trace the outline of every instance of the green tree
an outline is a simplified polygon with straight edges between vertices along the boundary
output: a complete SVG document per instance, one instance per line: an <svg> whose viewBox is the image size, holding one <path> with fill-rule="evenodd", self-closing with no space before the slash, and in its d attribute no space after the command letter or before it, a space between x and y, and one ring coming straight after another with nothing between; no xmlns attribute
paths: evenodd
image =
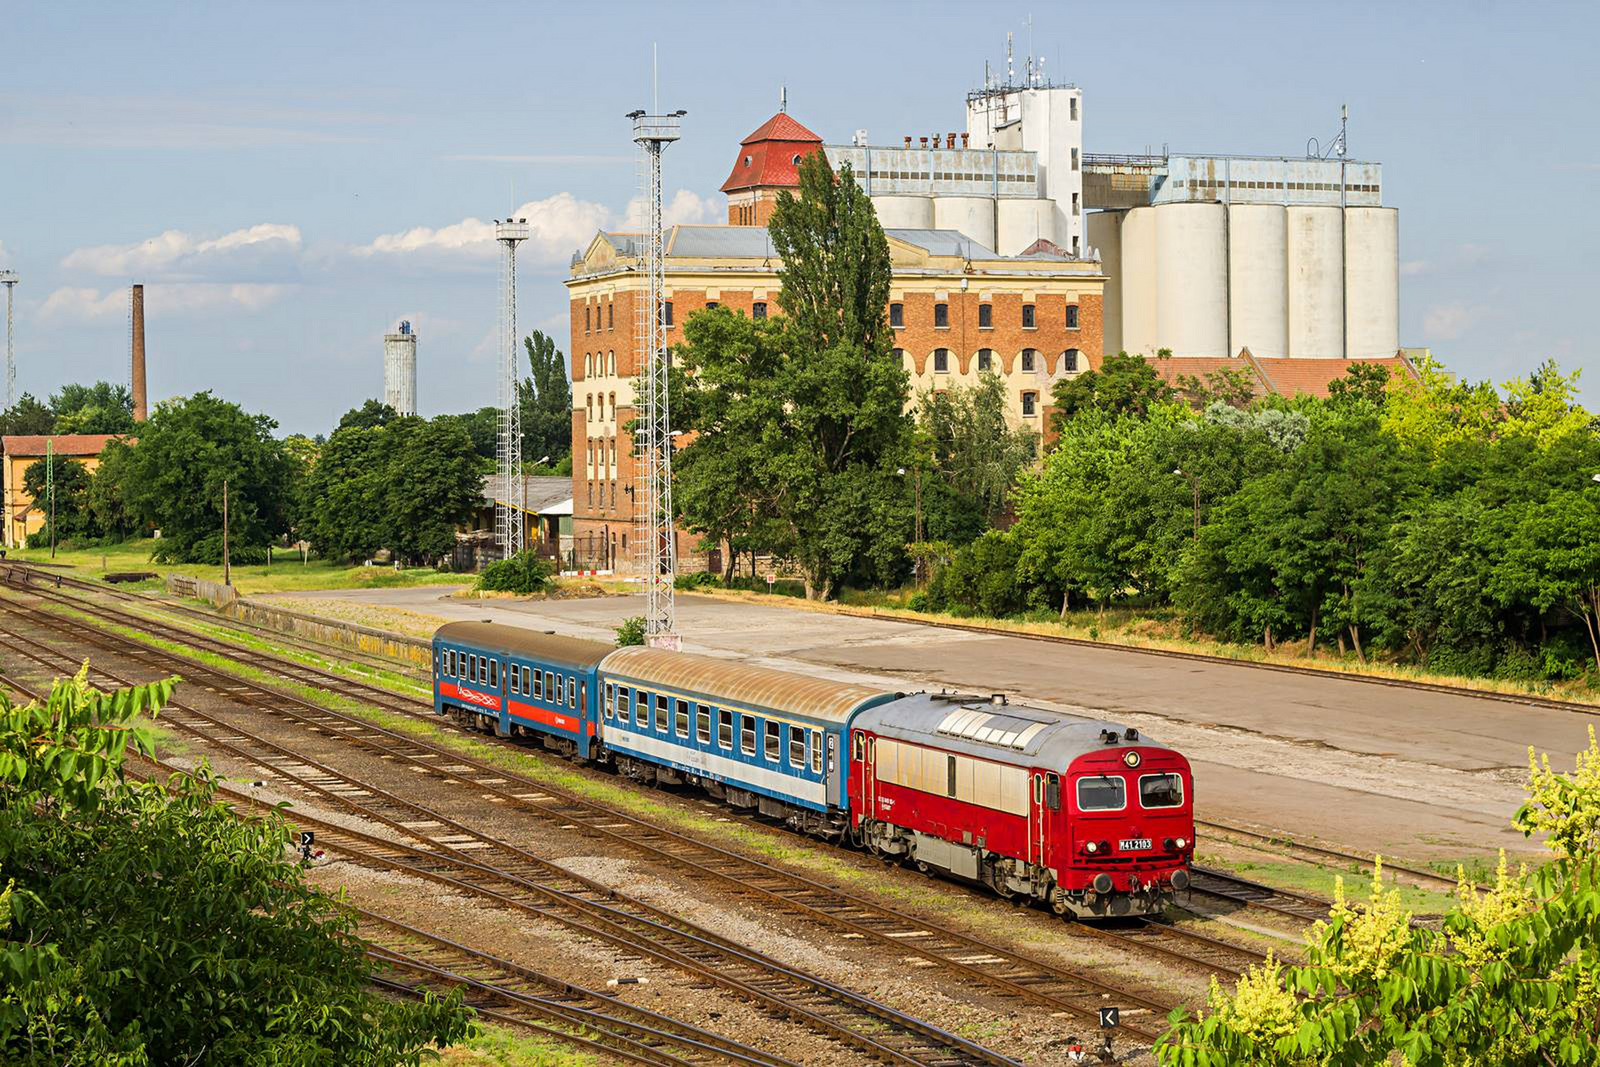
<svg viewBox="0 0 1600 1067"><path fill-rule="evenodd" d="M273 1063L416 1064L426 1049L465 1037L470 1022L457 997L409 1004L380 996L367 986L371 970L351 915L340 902L311 886L286 849L288 829L280 815L246 822L217 801L210 771L175 775L166 786L129 783L122 773L127 749L150 754L152 736L138 717L157 714L172 692L173 679L106 694L86 685L87 665L75 679L57 682L47 700L18 706L0 691L0 867L7 881L0 893L0 1061L25 1067L73 1064Z"/></svg>
<svg viewBox="0 0 1600 1067"><path fill-rule="evenodd" d="M536 330L525 337L524 344L530 367L530 377L519 382L518 392L522 418L522 456L529 465L536 464L542 456L549 456L548 465L554 466L571 453L572 415L572 391L567 376L565 356L557 349L554 339Z"/></svg>
<svg viewBox="0 0 1600 1067"><path fill-rule="evenodd" d="M394 408L386 403L376 399L367 399L360 408L348 410L341 418L336 429L357 428L380 428L401 417Z"/></svg>
<svg viewBox="0 0 1600 1067"><path fill-rule="evenodd" d="M271 433L277 424L265 415L249 415L238 406L202 391L193 396L160 403L142 427L126 473L125 492L132 514L161 531L156 558L170 561L216 563L222 558L224 481L228 487L231 557L236 563L265 559L267 544L289 528L293 471L282 444Z"/></svg>
<svg viewBox="0 0 1600 1067"><path fill-rule="evenodd" d="M90 507L90 491L92 476L86 466L80 461L57 455L37 460L28 466L23 472L23 490L34 501L34 505L46 518L46 526L29 539L40 544L50 544L52 521L56 543L74 539L98 536L99 530ZM54 497L53 510L48 489L52 469L54 474Z"/></svg>
<svg viewBox="0 0 1600 1067"><path fill-rule="evenodd" d="M966 510L978 519L978 529L963 537L954 521L941 529L929 524L932 539L968 541L985 527L997 524L1008 511L1012 490L1020 473L1033 463L1038 454L1038 436L1027 428L1013 428L1008 424L1005 384L997 374L983 374L974 386L927 392L920 400L917 413L919 439L926 442L930 473L951 491L946 508ZM938 500L924 483L924 512L928 514L930 499Z"/></svg>
<svg viewBox="0 0 1600 1067"><path fill-rule="evenodd" d="M1088 370L1074 377L1059 379L1052 388L1053 430L1059 434L1066 423L1083 411L1093 408L1113 415L1128 414L1143 416L1156 404L1172 399L1173 391L1143 356L1131 355L1124 351L1104 358L1100 368ZM1170 358L1170 351L1162 349L1157 358Z"/></svg>
<svg viewBox="0 0 1600 1067"><path fill-rule="evenodd" d="M358 562L369 559L384 545L387 468L385 445L387 431L385 427L353 424L336 429L322 449L305 482L305 508L299 525L317 553L325 559Z"/></svg>
<svg viewBox="0 0 1600 1067"><path fill-rule="evenodd" d="M50 407L42 403L29 393L24 393L12 408L0 415L0 435L6 436L21 435L47 435L55 432L55 416Z"/></svg>
<svg viewBox="0 0 1600 1067"><path fill-rule="evenodd" d="M931 607L964 615L980 615L999 618L1019 613L1028 606L1017 575L1019 544L1017 538L1008 532L990 530L957 552L949 563L937 570L928 588L928 602Z"/></svg>
<svg viewBox="0 0 1600 1067"><path fill-rule="evenodd" d="M470 520L483 500L483 483L480 465L467 432L456 423L404 418L384 428L382 531L385 545L404 560L415 563L438 560L452 553L456 529Z"/></svg>
<svg viewBox="0 0 1600 1067"><path fill-rule="evenodd" d="M1402 1063L1418 1067L1529 1067L1600 1062L1600 949L1594 917L1600 910L1600 750L1591 727L1588 751L1579 753L1574 773L1562 774L1530 756L1528 799L1512 820L1526 835L1542 834L1553 857L1537 868L1512 871L1502 855L1493 886L1478 888L1461 879L1456 903L1438 926L1414 924L1396 889L1385 886L1378 863L1366 902L1347 901L1341 878L1329 919L1315 924L1307 935L1306 964L1287 968L1272 959L1243 976L1231 994L1213 982L1206 1013L1195 1018L1178 1008L1155 1052L1164 1067L1310 1067Z"/></svg>
<svg viewBox="0 0 1600 1067"><path fill-rule="evenodd" d="M498 441L499 409L492 407L486 407L473 412L461 414L448 414L435 417L434 421L457 425L467 432L475 453L480 459L480 468L486 473L495 469L498 455ZM531 459L539 458L537 453Z"/></svg>
<svg viewBox="0 0 1600 1067"><path fill-rule="evenodd" d="M123 439L109 440L101 453L89 487L88 506L93 523L104 536L121 539L129 537L138 531L139 525L127 502L128 484L128 473L131 468L134 445Z"/></svg>
<svg viewBox="0 0 1600 1067"><path fill-rule="evenodd" d="M1504 558L1491 587L1502 600L1524 600L1540 610L1560 608L1582 622L1596 667L1600 671L1600 565L1600 488L1555 490L1543 501L1526 505L1516 514Z"/></svg>
<svg viewBox="0 0 1600 1067"><path fill-rule="evenodd" d="M1389 370L1382 364L1354 361L1349 366L1344 376L1329 382L1329 397L1336 403L1354 399L1361 399L1380 409L1384 406L1391 376Z"/></svg>
<svg viewBox="0 0 1600 1067"><path fill-rule="evenodd" d="M102 434L125 434L133 432L136 426L133 416L133 397L127 386L100 381L92 385L68 384L50 398L50 406L56 417L55 433Z"/></svg>

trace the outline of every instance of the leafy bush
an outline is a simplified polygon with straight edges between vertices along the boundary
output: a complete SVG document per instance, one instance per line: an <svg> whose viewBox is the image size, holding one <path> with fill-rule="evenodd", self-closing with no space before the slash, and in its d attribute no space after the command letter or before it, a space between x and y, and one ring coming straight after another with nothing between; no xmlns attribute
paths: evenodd
<svg viewBox="0 0 1600 1067"><path fill-rule="evenodd" d="M1020 547L1016 538L1006 532L990 531L957 552L948 564L937 572L929 586L926 602L935 609L961 614L1003 617L1019 613L1027 608L1026 592L1016 576Z"/></svg>
<svg viewBox="0 0 1600 1067"><path fill-rule="evenodd" d="M905 605L908 610L919 612L926 612L933 610L930 606L930 599L926 591L918 591L908 597Z"/></svg>
<svg viewBox="0 0 1600 1067"><path fill-rule="evenodd" d="M702 571L678 575L674 581L674 588L682 590L691 590L720 587L722 583L718 575L710 571Z"/></svg>
<svg viewBox="0 0 1600 1067"><path fill-rule="evenodd" d="M498 561L487 566L479 576L474 588L480 591L508 592L523 595L528 595L543 591L550 585L551 569L548 562L527 549L508 559Z"/></svg>
<svg viewBox="0 0 1600 1067"><path fill-rule="evenodd" d="M616 629L616 642L619 647L632 646L640 646L645 644L646 621L641 615L625 619Z"/></svg>

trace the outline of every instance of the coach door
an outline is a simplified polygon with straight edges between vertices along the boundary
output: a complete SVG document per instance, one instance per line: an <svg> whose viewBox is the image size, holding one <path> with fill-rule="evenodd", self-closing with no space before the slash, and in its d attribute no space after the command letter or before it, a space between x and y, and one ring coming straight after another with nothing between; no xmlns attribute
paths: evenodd
<svg viewBox="0 0 1600 1067"><path fill-rule="evenodd" d="M1040 771L1031 772L1029 787L1030 803L1029 861L1044 866L1049 847L1050 815L1046 801L1045 775Z"/></svg>

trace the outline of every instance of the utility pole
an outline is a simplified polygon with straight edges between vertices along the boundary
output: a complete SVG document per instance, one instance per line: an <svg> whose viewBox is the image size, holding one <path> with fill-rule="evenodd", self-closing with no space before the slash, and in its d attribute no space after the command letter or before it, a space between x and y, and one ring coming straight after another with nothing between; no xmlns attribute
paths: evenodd
<svg viewBox="0 0 1600 1067"><path fill-rule="evenodd" d="M14 311L14 289L20 280L16 272L8 270L0 270L0 283L6 287L6 346L5 395L6 411L12 410L15 406Z"/></svg>
<svg viewBox="0 0 1600 1067"><path fill-rule="evenodd" d="M53 439L47 439L47 490L49 502L49 519L51 556L52 560L56 558L56 535L55 504Z"/></svg>
<svg viewBox="0 0 1600 1067"><path fill-rule="evenodd" d="M503 248L499 327L499 371L498 462L501 485L496 504L496 537L503 559L510 559L525 547L526 498L521 459L521 402L516 315L516 245L529 237L530 229L525 218L496 220L496 239Z"/></svg>
<svg viewBox="0 0 1600 1067"><path fill-rule="evenodd" d="M225 586L231 586L231 573L229 553L229 506L228 481L225 477L223 488L223 574Z"/></svg>

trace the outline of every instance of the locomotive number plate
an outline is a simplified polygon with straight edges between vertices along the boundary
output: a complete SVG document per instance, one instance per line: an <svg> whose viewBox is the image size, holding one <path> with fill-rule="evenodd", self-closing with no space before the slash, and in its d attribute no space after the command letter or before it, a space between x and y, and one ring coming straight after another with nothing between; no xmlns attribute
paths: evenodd
<svg viewBox="0 0 1600 1067"><path fill-rule="evenodd" d="M1119 842L1119 849L1122 851L1129 851L1148 850L1152 848L1152 843L1151 839L1143 838L1135 839L1124 839Z"/></svg>

